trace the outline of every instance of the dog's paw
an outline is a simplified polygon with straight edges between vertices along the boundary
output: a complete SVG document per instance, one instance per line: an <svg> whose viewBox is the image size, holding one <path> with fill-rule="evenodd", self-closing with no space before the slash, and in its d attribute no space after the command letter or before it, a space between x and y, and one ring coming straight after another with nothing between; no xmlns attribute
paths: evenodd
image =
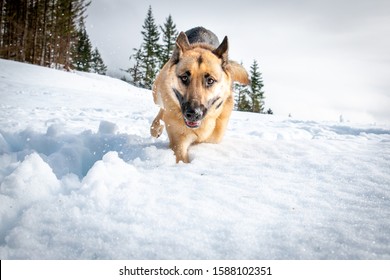
<svg viewBox="0 0 390 280"><path fill-rule="evenodd" d="M162 134L164 127L165 126L158 123L153 123L150 129L150 132L153 137L157 138Z"/></svg>

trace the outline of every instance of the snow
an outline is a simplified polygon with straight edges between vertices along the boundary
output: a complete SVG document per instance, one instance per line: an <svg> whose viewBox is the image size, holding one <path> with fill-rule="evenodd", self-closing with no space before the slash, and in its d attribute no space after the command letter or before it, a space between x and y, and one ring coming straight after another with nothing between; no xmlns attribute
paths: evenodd
<svg viewBox="0 0 390 280"><path fill-rule="evenodd" d="M323 122L238 112L234 112L222 144L201 144L190 148L190 164L176 164L165 133L157 140L150 137L149 127L158 109L153 103L151 93L110 77L76 72L69 73L0 59L0 259L390 259L390 127L386 124L358 124L347 122Z"/></svg>

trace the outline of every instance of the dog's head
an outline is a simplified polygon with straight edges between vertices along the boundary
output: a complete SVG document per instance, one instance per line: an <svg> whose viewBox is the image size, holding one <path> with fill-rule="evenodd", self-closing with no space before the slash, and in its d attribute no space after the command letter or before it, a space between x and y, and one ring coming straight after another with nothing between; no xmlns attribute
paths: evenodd
<svg viewBox="0 0 390 280"><path fill-rule="evenodd" d="M173 97L177 102L181 109L185 124L190 128L198 128L208 112L218 110L230 95L233 81L236 81L245 84L249 83L248 75L245 69L240 65L234 62L228 60L228 41L226 36L222 43L215 49L209 45L200 43L190 44L185 33L181 32L176 41L176 48L169 62L173 68L175 74L172 83L172 91Z"/></svg>

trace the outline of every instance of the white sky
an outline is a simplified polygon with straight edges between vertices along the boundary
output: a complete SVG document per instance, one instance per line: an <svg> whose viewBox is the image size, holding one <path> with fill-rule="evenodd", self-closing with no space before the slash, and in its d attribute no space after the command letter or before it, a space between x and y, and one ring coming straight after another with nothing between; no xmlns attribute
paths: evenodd
<svg viewBox="0 0 390 280"><path fill-rule="evenodd" d="M151 4L156 23L162 25L170 13L179 31L185 31L196 26L203 26L213 31L221 40L226 34L229 38L230 58L244 64L248 70L254 59L258 60L263 77L266 108L272 108L275 114L287 116L290 112L293 117L338 121L340 115L353 122L371 122L390 123L390 0L338 0L316 1L303 0L299 1L277 0L272 1L256 0L222 1L223 0L171 1L151 0L147 1L115 0L93 0L88 10L87 29L93 45L98 47L106 63L111 71L130 66L129 56L133 53L132 49L140 46L142 40L141 29L149 6Z"/></svg>

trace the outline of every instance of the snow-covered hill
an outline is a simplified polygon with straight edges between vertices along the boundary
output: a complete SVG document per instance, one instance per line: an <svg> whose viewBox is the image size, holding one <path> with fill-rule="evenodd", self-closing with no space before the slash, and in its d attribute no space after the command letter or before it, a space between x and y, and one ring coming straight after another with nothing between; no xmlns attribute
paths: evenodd
<svg viewBox="0 0 390 280"><path fill-rule="evenodd" d="M234 112L226 136L220 145L202 144L190 149L191 164L176 164L165 133L158 141L149 137L149 126L157 111L149 91L138 89L118 80L93 74L69 73L8 61L0 60L0 259L390 259L390 128L386 126L319 122L255 114Z"/></svg>

